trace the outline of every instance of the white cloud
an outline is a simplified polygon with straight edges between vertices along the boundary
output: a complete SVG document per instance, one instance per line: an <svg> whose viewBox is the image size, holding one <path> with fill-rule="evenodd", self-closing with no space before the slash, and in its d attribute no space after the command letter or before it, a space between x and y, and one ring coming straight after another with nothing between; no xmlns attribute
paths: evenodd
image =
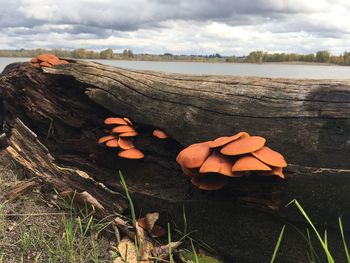
<svg viewBox="0 0 350 263"><path fill-rule="evenodd" d="M350 47L350 3L346 0L322 0L318 1L290 0L201 0L127 0L75 0L0 0L0 5L5 7L0 17L0 48L15 48L60 47L73 49L80 47L99 50L110 47L118 51L128 47L136 52L152 53L201 54L221 53L227 55L243 55L255 50L308 53L323 49L327 49L335 53L341 53Z"/></svg>

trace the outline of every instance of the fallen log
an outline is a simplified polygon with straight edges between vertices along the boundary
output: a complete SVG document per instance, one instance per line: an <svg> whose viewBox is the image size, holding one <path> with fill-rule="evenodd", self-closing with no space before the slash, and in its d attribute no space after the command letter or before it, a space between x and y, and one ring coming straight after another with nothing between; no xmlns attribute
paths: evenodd
<svg viewBox="0 0 350 263"><path fill-rule="evenodd" d="M82 171L90 176L92 181L73 179L72 173L61 175L51 164L47 170L51 181L63 181L66 188L89 191L105 208L107 213L122 211L125 206L124 200L113 192L121 192L117 171L122 170L139 211L143 212L158 211L166 215L161 217L164 222L174 220L181 223L182 206L185 205L189 228L198 230L197 236L211 245L230 262L266 262L272 253L275 241L284 222L305 229L304 220L295 209L283 207L286 203L295 198L311 213L313 222L319 226L329 228L329 244L335 248L336 257L341 259L342 254L337 227L338 216L342 215L345 228L349 231L350 221L350 204L349 200L350 182L349 160L350 152L349 134L350 128L350 81L320 80L299 80L182 75L120 69L91 62L70 60L71 64L36 70L28 63L13 64L6 68L0 80L5 110L5 128L11 144L17 141L15 135L26 136L25 132L18 128L18 118L36 134L36 140L46 146L53 159L45 159L46 162L70 169ZM175 161L176 155L185 145L236 133L243 130L267 138L268 144L284 154L289 164L286 171L287 177L284 181L272 177L233 179L230 185L218 193L205 194L193 188ZM112 116L125 116L132 119L140 134L134 143L145 152L144 160L126 160L118 158L115 151L100 146L96 142L103 134L103 119ZM292 262L305 257L305 243L294 228L290 226L285 235L285 242L279 253L284 262ZM22 139L23 151L28 158L41 149L39 144L26 145L26 141ZM154 128L165 130L172 137L163 142L151 136ZM40 167L44 163L31 158L30 162ZM99 183L107 188L99 188ZM91 193L96 188L98 193ZM5 152L8 157L8 146Z"/></svg>

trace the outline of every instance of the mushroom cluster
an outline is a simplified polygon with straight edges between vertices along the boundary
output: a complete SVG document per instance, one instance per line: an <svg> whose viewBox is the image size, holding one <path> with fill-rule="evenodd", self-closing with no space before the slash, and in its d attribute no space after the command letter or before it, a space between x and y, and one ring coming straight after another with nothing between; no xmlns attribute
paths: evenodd
<svg viewBox="0 0 350 263"><path fill-rule="evenodd" d="M220 137L212 141L193 144L182 150L177 156L176 161L181 167L185 175L190 176L192 184L203 190L217 190L225 186L228 182L229 178L239 177L252 174L265 175L276 175L284 179L283 169L287 164L283 156L265 145L265 138L258 136L251 136L246 132L241 132L232 136Z"/></svg>
<svg viewBox="0 0 350 263"><path fill-rule="evenodd" d="M141 159L145 156L140 150L136 149L133 143L133 137L137 136L138 134L134 128L132 122L126 117L122 118L116 117L110 117L104 120L105 125L111 126L111 128L105 131L108 135L101 137L97 143L104 144L108 147L113 148L119 148L118 156L122 158L131 159Z"/></svg>
<svg viewBox="0 0 350 263"><path fill-rule="evenodd" d="M162 139L167 139L169 137L164 131L159 129L155 129L152 134L153 134L153 136L159 139L164 140Z"/></svg>
<svg viewBox="0 0 350 263"><path fill-rule="evenodd" d="M58 57L52 54L43 54L31 59L31 61L30 61L35 68L47 67L51 67L55 65L69 64L69 62L68 61L59 59Z"/></svg>

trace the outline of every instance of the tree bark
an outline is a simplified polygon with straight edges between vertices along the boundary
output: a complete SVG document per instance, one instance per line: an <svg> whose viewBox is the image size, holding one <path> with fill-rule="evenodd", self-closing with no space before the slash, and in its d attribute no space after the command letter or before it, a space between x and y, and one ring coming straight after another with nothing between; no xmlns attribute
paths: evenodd
<svg viewBox="0 0 350 263"><path fill-rule="evenodd" d="M68 65L45 68L43 72L32 67L28 63L14 64L5 69L0 81L5 109L5 130L13 147L17 140L16 134L27 135L19 127L17 117L37 135L36 140L44 144L54 159L43 161L56 164L49 167L51 181L63 179L66 188L89 191L103 205L107 213L120 212L125 208L125 201L113 192L121 192L117 171L122 170L139 211L163 211L163 222L174 220L181 224L182 206L186 207L189 227L198 230L197 236L210 244L231 262L266 262L272 253L274 244L283 223L296 225L304 230L303 219L295 209L283 206L295 197L312 216L313 222L319 226L329 228L329 243L337 249L336 257L341 257L341 244L338 240L337 219L342 214L345 228L349 231L350 219L350 204L349 200L350 182L349 160L350 152L349 132L350 128L350 81L322 80L299 80L182 75L120 69L91 62L71 60ZM175 162L176 155L186 145L240 132L245 130L251 134L265 136L268 145L283 153L289 164L286 170L286 181L270 177L262 178L242 178L231 182L229 186L219 192L208 194L193 188ZM115 151L96 144L97 139L103 135L103 120L110 116L127 116L135 122L135 127L140 134L135 141L136 146L145 152L144 160L126 160L118 158ZM281 258L286 262L294 262L299 257L306 258L302 238L291 226L285 235L285 246L281 248ZM40 150L39 144L28 144L33 140L21 140L23 151L27 157ZM156 139L151 135L154 127L164 130L172 137L164 142ZM69 174L56 173L55 165L73 169ZM76 174L77 170L89 175L91 180L83 179ZM43 160L28 159L41 167ZM9 150L8 146L5 151L8 157Z"/></svg>

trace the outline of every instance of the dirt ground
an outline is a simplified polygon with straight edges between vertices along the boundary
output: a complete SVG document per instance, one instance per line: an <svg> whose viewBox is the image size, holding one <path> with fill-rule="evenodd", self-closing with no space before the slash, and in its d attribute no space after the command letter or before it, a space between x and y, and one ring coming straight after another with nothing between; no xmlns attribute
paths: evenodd
<svg viewBox="0 0 350 263"><path fill-rule="evenodd" d="M0 164L0 263L25 262L111 262L113 258L113 254L111 248L114 244L112 236L107 233L102 234L99 230L103 225L97 222L90 223L87 228L86 221L91 218L76 214L69 209L59 206L59 201L55 192L51 189L46 189L42 186L34 188L28 193L22 195L17 199L11 202L5 201L4 196L8 189L21 182L29 180L23 173L12 164Z"/></svg>

